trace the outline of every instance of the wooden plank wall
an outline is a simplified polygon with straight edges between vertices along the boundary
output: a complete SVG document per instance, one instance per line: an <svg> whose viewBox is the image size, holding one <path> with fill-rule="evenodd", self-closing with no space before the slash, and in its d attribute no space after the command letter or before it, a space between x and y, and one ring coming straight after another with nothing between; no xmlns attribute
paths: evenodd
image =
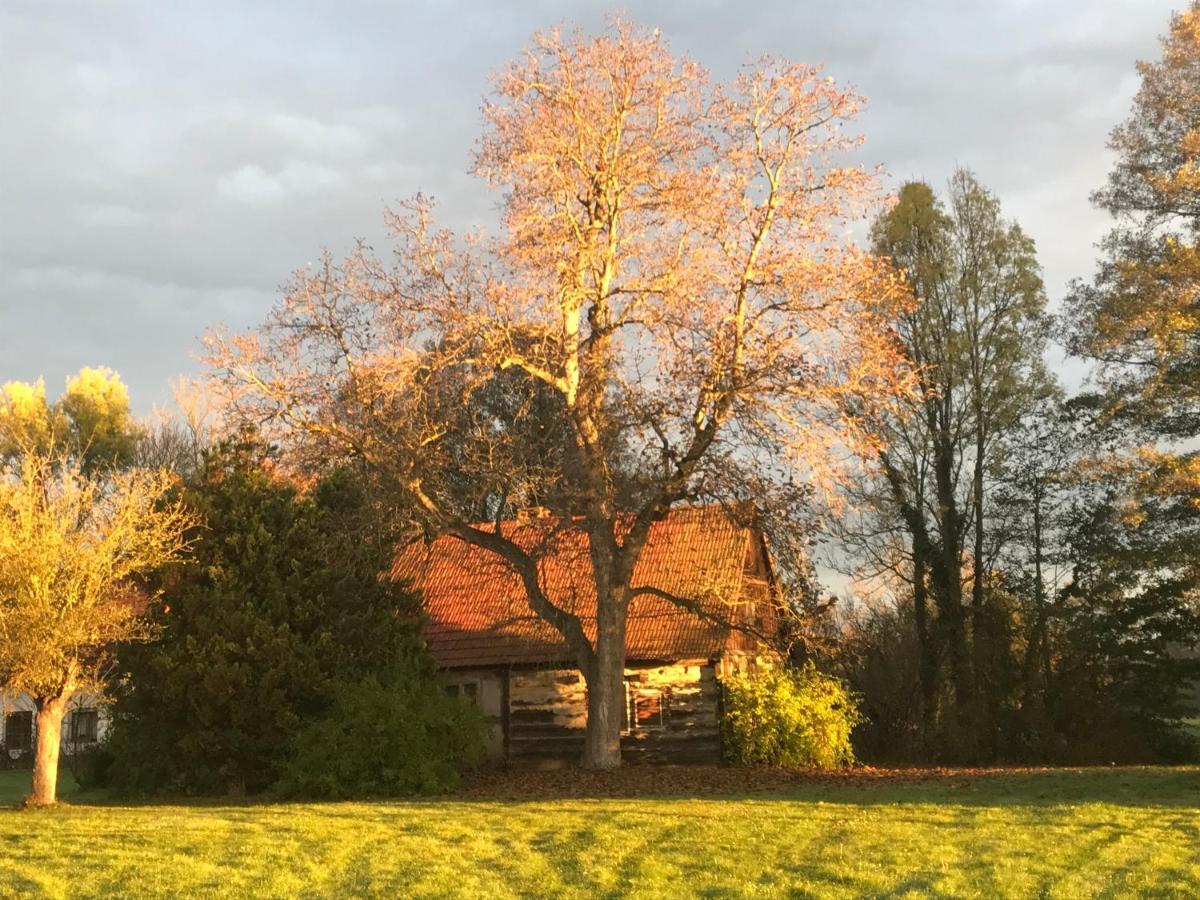
<svg viewBox="0 0 1200 900"><path fill-rule="evenodd" d="M627 761L681 764L716 764L720 761L719 709L720 695L714 667L706 662L681 662L676 664L626 670L626 680L629 687L631 711L635 720L622 740L622 755Z"/></svg>
<svg viewBox="0 0 1200 900"><path fill-rule="evenodd" d="M626 671L630 715L629 727L622 739L623 756L628 762L685 763L716 763L720 761L719 711L720 693L713 666L706 661L686 661L672 664L630 667ZM509 679L508 754L513 763L540 765L577 761L582 754L586 714L586 688L581 674L573 669L513 671Z"/></svg>
<svg viewBox="0 0 1200 900"><path fill-rule="evenodd" d="M577 761L582 755L586 722L586 690L582 674L575 670L561 669L514 671L509 676L508 754L510 761L533 764L547 764L553 762Z"/></svg>

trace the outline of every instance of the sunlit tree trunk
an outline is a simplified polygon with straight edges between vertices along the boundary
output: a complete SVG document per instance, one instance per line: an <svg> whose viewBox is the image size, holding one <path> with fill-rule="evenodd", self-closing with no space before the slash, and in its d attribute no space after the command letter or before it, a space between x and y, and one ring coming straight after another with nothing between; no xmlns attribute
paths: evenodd
<svg viewBox="0 0 1200 900"><path fill-rule="evenodd" d="M28 799L30 805L38 806L53 805L57 799L57 785L62 727L69 697L64 694L50 699L40 698L36 701L36 740L31 793Z"/></svg>

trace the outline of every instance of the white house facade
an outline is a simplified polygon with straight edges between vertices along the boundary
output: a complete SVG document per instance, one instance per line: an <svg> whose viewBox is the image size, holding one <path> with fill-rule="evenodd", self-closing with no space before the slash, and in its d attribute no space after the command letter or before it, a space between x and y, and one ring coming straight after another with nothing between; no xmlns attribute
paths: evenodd
<svg viewBox="0 0 1200 900"><path fill-rule="evenodd" d="M36 739L36 708L32 698L24 694L0 694L0 744L9 765L20 764L23 760L31 759ZM98 695L80 692L72 697L63 724L61 740L61 752L65 755L74 755L96 744L104 738L109 724L107 709Z"/></svg>

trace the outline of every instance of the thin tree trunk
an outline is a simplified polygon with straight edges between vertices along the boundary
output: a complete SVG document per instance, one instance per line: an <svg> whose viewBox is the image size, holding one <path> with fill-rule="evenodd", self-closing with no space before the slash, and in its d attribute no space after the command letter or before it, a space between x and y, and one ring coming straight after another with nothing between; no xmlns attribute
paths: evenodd
<svg viewBox="0 0 1200 900"><path fill-rule="evenodd" d="M1028 641L1022 668L1025 682L1025 704L1030 705L1043 699L1043 674L1038 670L1042 657L1044 602L1044 592L1042 564L1041 523L1041 504L1035 492L1032 514L1034 562L1034 600L1035 612L1034 625Z"/></svg>
<svg viewBox="0 0 1200 900"><path fill-rule="evenodd" d="M986 629L983 624L983 616L985 600L984 583L984 504L983 495L984 485L983 454L984 450L982 432L977 437L973 476L974 508L974 530L973 553L974 559L972 589L972 624L977 636L982 634ZM977 658L981 658L979 649L977 647Z"/></svg>
<svg viewBox="0 0 1200 900"><path fill-rule="evenodd" d="M62 725L69 697L65 694L54 698L36 700L36 741L31 793L27 801L30 805L43 806L55 804L57 797L57 785Z"/></svg>
<svg viewBox="0 0 1200 900"><path fill-rule="evenodd" d="M928 588L926 582L926 565L924 553L913 550L913 583L914 611L919 651L919 669L922 703L922 741L927 750L936 728L937 666L936 649L930 631L928 605Z"/></svg>
<svg viewBox="0 0 1200 900"><path fill-rule="evenodd" d="M976 422L976 444L973 476L974 504L973 575L972 585L971 616L974 666L979 705L978 723L980 731L980 743L989 761L996 755L996 739L995 726L997 706L992 668L992 636L987 615L986 604L984 560L985 551L984 502L984 466L985 436L982 420ZM977 410L977 417L983 413Z"/></svg>
<svg viewBox="0 0 1200 900"><path fill-rule="evenodd" d="M1050 693L1051 676L1047 632L1048 611L1045 593L1043 566L1043 519L1041 489L1035 486L1033 508L1034 592L1035 615L1033 628L1027 646L1022 668L1025 683L1024 694L1025 705L1033 711L1038 738L1041 743L1040 752L1046 754L1053 736L1050 715L1052 704Z"/></svg>

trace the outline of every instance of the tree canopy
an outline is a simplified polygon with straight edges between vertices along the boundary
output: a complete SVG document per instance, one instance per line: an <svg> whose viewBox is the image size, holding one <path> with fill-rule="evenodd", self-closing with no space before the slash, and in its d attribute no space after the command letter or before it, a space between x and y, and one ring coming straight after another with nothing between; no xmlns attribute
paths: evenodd
<svg viewBox="0 0 1200 900"><path fill-rule="evenodd" d="M0 387L0 459L19 465L22 459L39 459L49 456L75 459L86 475L99 468L125 466L133 460L140 430L132 417L127 389L116 373L109 369L85 367L68 379L63 395L54 404L47 401L44 382L9 382Z"/></svg>
<svg viewBox="0 0 1200 900"><path fill-rule="evenodd" d="M1071 350L1096 362L1109 413L1153 439L1185 442L1200 435L1200 5L1195 4L1173 17L1160 60L1137 64L1142 80L1130 117L1112 132L1109 147L1118 156L1106 186L1095 193L1092 200L1115 217L1116 224L1101 246L1103 255L1092 283L1076 282L1068 301L1068 338ZM1200 505L1200 465L1193 447L1172 460L1176 486L1190 492L1194 503Z"/></svg>
<svg viewBox="0 0 1200 900"><path fill-rule="evenodd" d="M432 204L419 197L387 216L398 247L391 262L367 248L298 272L267 324L254 335L212 337L210 357L236 411L269 424L302 466L351 457L366 461L393 488L417 529L454 535L496 553L523 578L531 608L557 628L589 681L587 764L606 767L618 764L626 609L638 586L630 582L651 525L676 502L757 500L761 508L800 524L777 532L801 551L808 545L813 495L850 477L854 455L875 451L876 435L862 425L864 412L894 403L911 385L891 327L907 295L889 267L845 240L850 225L878 199L874 174L842 161L862 140L849 130L863 100L815 68L767 59L718 86L696 62L674 56L659 33L617 23L603 35L544 33L497 77L476 159L476 173L502 193L503 227L499 236L458 238L434 225ZM574 613L555 606L543 591L535 557L477 519L480 501L462 496L464 483L493 494L501 483L511 504L546 503L560 524L586 532L599 602L594 640ZM461 430L454 424L478 387L514 370L536 384L563 427L553 438L559 446L532 467L521 423ZM532 405L512 408L517 420L534 412Z"/></svg>

